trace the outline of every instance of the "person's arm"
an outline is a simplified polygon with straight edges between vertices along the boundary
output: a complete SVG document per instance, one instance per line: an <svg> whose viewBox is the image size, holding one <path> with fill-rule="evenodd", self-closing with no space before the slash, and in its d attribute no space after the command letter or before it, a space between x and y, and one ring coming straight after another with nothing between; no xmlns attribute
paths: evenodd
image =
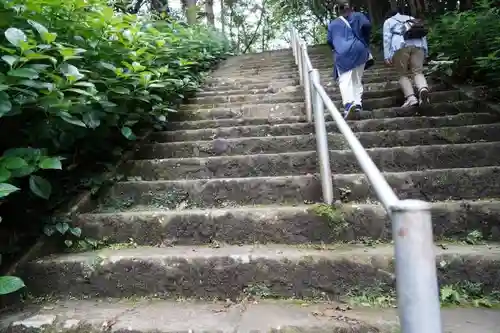
<svg viewBox="0 0 500 333"><path fill-rule="evenodd" d="M424 47L425 57L427 58L429 54L428 49L428 45L427 40L425 35L422 39L423 49Z"/></svg>
<svg viewBox="0 0 500 333"><path fill-rule="evenodd" d="M328 26L327 33L327 44L331 47L332 51L334 47L333 44L333 37L332 28L332 24L331 22Z"/></svg>
<svg viewBox="0 0 500 333"><path fill-rule="evenodd" d="M391 24L390 20L386 20L384 23L383 28L383 40L384 58L387 62L391 60L390 53L390 49L392 37Z"/></svg>

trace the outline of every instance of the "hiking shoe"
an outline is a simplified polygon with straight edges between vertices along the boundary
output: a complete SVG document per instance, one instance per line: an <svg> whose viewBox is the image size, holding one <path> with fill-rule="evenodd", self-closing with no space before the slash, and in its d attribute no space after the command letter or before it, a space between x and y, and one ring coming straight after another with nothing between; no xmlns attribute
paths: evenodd
<svg viewBox="0 0 500 333"><path fill-rule="evenodd" d="M420 106L424 106L430 104L430 101L429 92L428 88L421 88L419 92L419 104Z"/></svg>
<svg viewBox="0 0 500 333"><path fill-rule="evenodd" d="M404 103L401 107L404 108L408 108L416 106L419 104L419 100L413 95L407 97Z"/></svg>
<svg viewBox="0 0 500 333"><path fill-rule="evenodd" d="M345 110L343 114L345 120L354 120L356 117L356 107L353 103L349 103L345 105Z"/></svg>

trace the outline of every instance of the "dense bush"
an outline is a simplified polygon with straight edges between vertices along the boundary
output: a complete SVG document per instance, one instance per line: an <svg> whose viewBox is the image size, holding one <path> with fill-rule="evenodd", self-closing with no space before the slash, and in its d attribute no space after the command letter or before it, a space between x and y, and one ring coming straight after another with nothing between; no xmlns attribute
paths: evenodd
<svg viewBox="0 0 500 333"><path fill-rule="evenodd" d="M498 8L487 1L477 3L474 10L459 12L450 12L433 20L428 38L431 55L433 59L454 61L447 73L462 81L472 81L497 84L500 79L500 38L497 33L500 29L500 13Z"/></svg>
<svg viewBox="0 0 500 333"><path fill-rule="evenodd" d="M4 0L0 6L0 148L3 154L0 158L0 213L4 218L0 232L0 253L17 252L19 230L36 236L43 228L39 217L49 213L83 187L93 186L96 181L89 177L104 170L103 165L114 163L121 154L126 141L135 139L135 129L160 125L184 98L184 94L195 91L206 70L225 54L228 45L216 32L204 27L189 27L171 20L140 19L134 15L117 13L102 0ZM0 277L0 295L6 292L5 281L14 286L15 280ZM81 231L63 226L52 228L62 233L71 232L77 236Z"/></svg>

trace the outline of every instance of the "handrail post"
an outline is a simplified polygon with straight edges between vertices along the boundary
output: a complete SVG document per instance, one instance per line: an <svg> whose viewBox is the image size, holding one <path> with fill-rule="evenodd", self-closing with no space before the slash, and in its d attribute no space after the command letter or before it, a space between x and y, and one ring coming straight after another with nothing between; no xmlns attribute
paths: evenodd
<svg viewBox="0 0 500 333"><path fill-rule="evenodd" d="M298 59L299 75L299 81L300 85L303 85L304 79L303 80L304 72L304 56L302 47L302 43L300 41L297 43L298 47L298 55L299 61Z"/></svg>
<svg viewBox="0 0 500 333"><path fill-rule="evenodd" d="M305 60L306 51L307 49L305 45L301 45L301 51L304 56L303 60L304 82L303 83L305 96L306 118L309 123L312 121L312 108L311 85L311 74L312 68L308 68L307 62Z"/></svg>
<svg viewBox="0 0 500 333"><path fill-rule="evenodd" d="M434 247L431 218L430 205L426 202L418 200L401 200L391 207L391 215L393 235L395 246L395 259L398 308L402 333L443 333L440 311L439 289L438 288Z"/></svg>
<svg viewBox="0 0 500 333"><path fill-rule="evenodd" d="M292 28L293 40L293 47L295 50L295 65L299 66L299 51L297 47L299 43L299 40L297 36L297 30L294 29L296 28Z"/></svg>
<svg viewBox="0 0 500 333"><path fill-rule="evenodd" d="M318 159L320 166L320 176L322 188L323 201L327 204L333 204L333 187L329 153L324 113L324 103L321 96L317 90L318 89L313 88L314 94L314 120ZM317 69L313 69L311 72L311 80L312 84L320 84L320 77Z"/></svg>
<svg viewBox="0 0 500 333"><path fill-rule="evenodd" d="M291 33L291 42L294 59L296 66L298 63L297 54L297 50L296 43L297 45L295 30L293 27L290 29Z"/></svg>

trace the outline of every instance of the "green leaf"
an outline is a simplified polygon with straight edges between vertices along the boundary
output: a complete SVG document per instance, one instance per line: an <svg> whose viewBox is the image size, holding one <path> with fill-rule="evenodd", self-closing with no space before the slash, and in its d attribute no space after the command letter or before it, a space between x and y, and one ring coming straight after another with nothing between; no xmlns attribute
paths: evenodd
<svg viewBox="0 0 500 333"><path fill-rule="evenodd" d="M0 91L0 117L4 115L12 110L12 103L11 103L9 95L5 92L4 91Z"/></svg>
<svg viewBox="0 0 500 333"><path fill-rule="evenodd" d="M17 83L20 85L22 85L38 89L46 89L49 91L55 90L54 89L54 84L47 82L38 81L32 80L22 80Z"/></svg>
<svg viewBox="0 0 500 333"><path fill-rule="evenodd" d="M84 75L80 73L80 72L77 67L67 63L65 63L60 66L61 73L67 77L70 81L77 81L85 77L84 76Z"/></svg>
<svg viewBox="0 0 500 333"><path fill-rule="evenodd" d="M11 170L16 169L20 169L28 166L28 164L23 158L14 156L12 157L7 157L3 160L1 161L3 166L6 168Z"/></svg>
<svg viewBox="0 0 500 333"><path fill-rule="evenodd" d="M11 172L5 168L0 168L0 182L4 182L11 178Z"/></svg>
<svg viewBox="0 0 500 333"><path fill-rule="evenodd" d="M76 227L75 228L71 228L70 231L73 235L77 237L81 237L82 231L80 228Z"/></svg>
<svg viewBox="0 0 500 333"><path fill-rule="evenodd" d="M36 79L39 77L39 73L35 70L31 68L21 68L17 69L11 70L7 73L7 75L15 77L19 77L31 79Z"/></svg>
<svg viewBox="0 0 500 333"><path fill-rule="evenodd" d="M63 235L69 230L69 226L68 223L57 223L55 227L58 232Z"/></svg>
<svg viewBox="0 0 500 333"><path fill-rule="evenodd" d="M57 64L57 59L51 56L46 55L37 53L30 53L25 55L25 60L24 58L20 59L25 61L34 60L44 60L46 59L52 62L54 65Z"/></svg>
<svg viewBox="0 0 500 333"><path fill-rule="evenodd" d="M19 29L15 28L8 28L5 32L4 34L7 40L13 45L17 47L20 47L22 43L27 41L27 38L23 31Z"/></svg>
<svg viewBox="0 0 500 333"><path fill-rule="evenodd" d="M49 198L51 194L52 188L51 184L45 179L39 176L33 175L31 175L29 181L29 185L32 192L36 195L44 199L49 199Z"/></svg>
<svg viewBox="0 0 500 333"><path fill-rule="evenodd" d="M54 169L61 170L62 168L62 164L60 159L56 157L47 157L49 158L42 159L39 164L39 167L42 169Z"/></svg>
<svg viewBox="0 0 500 333"><path fill-rule="evenodd" d="M4 84L0 84L0 92L7 90L9 87L9 86Z"/></svg>
<svg viewBox="0 0 500 333"><path fill-rule="evenodd" d="M5 55L0 58L7 63L11 68L19 59L19 57L10 55Z"/></svg>
<svg viewBox="0 0 500 333"><path fill-rule="evenodd" d="M0 295L4 295L13 293L25 287L23 280L18 277L12 276L0 276Z"/></svg>
<svg viewBox="0 0 500 333"><path fill-rule="evenodd" d="M70 88L65 91L70 91L78 94L90 97L95 97L95 95L87 91L81 89L71 88Z"/></svg>
<svg viewBox="0 0 500 333"><path fill-rule="evenodd" d="M40 34L44 42L49 44L53 43L56 39L58 34L54 33L46 32L48 33L44 33Z"/></svg>
<svg viewBox="0 0 500 333"><path fill-rule="evenodd" d="M84 114L83 113L83 118L82 116L84 122L89 128L93 128L94 129L100 126L101 122L97 113L92 111Z"/></svg>
<svg viewBox="0 0 500 333"><path fill-rule="evenodd" d="M32 20L29 20L27 21L35 30L36 28L37 32L41 35L49 32L46 27L41 24L37 22Z"/></svg>
<svg viewBox="0 0 500 333"><path fill-rule="evenodd" d="M110 89L112 91L119 94L125 95L129 95L131 93L129 89L128 89L124 87L118 86Z"/></svg>
<svg viewBox="0 0 500 333"><path fill-rule="evenodd" d="M85 81L79 81L81 82L77 82L73 85L76 86L92 88L96 88L95 87L94 83Z"/></svg>
<svg viewBox="0 0 500 333"><path fill-rule="evenodd" d="M73 245L73 241L69 240L65 240L64 242L67 247L71 247Z"/></svg>
<svg viewBox="0 0 500 333"><path fill-rule="evenodd" d="M65 121L65 122L78 126L83 127L87 127L85 123L82 121L74 117L67 113L60 113L59 117Z"/></svg>
<svg viewBox="0 0 500 333"><path fill-rule="evenodd" d="M0 183L0 198L6 197L7 196L16 191L20 190L19 188L8 183Z"/></svg>
<svg viewBox="0 0 500 333"><path fill-rule="evenodd" d="M17 178L24 177L31 174L37 170L34 166L29 165L23 168L15 169L11 170L11 176Z"/></svg>
<svg viewBox="0 0 500 333"><path fill-rule="evenodd" d="M121 132L124 137L130 140L135 140L136 138L136 137L133 132L131 128L126 126L125 126L121 128Z"/></svg>

